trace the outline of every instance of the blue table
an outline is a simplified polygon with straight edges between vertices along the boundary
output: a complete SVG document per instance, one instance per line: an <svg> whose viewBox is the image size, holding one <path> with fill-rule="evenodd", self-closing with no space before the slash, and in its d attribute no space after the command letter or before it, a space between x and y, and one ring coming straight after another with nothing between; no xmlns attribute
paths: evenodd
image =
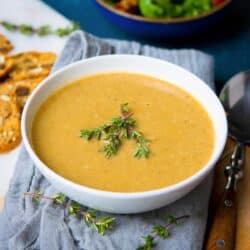
<svg viewBox="0 0 250 250"><path fill-rule="evenodd" d="M184 39L177 41L163 41L159 42L142 40L125 33L103 17L96 8L92 0L45 0L48 4L63 14L70 19L80 22L81 26L84 30L101 37L115 38L140 41L140 42L167 48L196 48L211 54L215 57L215 74L217 90L218 92L222 86L224 82L234 74L240 71L245 70L250 68L250 0L234 0L231 12L225 20L217 25L217 26L204 33L188 39Z"/></svg>

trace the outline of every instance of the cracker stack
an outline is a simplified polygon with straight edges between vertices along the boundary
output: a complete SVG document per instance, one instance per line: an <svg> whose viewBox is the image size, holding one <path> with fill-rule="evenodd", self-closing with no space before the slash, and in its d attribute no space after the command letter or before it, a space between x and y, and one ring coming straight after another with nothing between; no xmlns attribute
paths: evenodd
<svg viewBox="0 0 250 250"><path fill-rule="evenodd" d="M21 140L20 123L21 113L28 98L36 86L49 74L57 55L53 53L47 52L45 53L33 51L11 55L8 54L13 48L12 44L2 35L0 33L0 153L8 152L13 149L19 144Z"/></svg>

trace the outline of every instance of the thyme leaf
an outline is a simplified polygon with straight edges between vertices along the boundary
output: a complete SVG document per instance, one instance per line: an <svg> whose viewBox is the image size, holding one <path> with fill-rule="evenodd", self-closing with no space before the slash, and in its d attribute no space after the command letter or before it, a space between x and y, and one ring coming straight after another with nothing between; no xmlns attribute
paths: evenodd
<svg viewBox="0 0 250 250"><path fill-rule="evenodd" d="M120 109L122 114L126 114L129 113L128 103L125 103L120 105Z"/></svg>
<svg viewBox="0 0 250 250"><path fill-rule="evenodd" d="M151 250L154 246L154 237L152 235L148 235L141 238L144 240L144 244L138 247L137 250Z"/></svg>
<svg viewBox="0 0 250 250"><path fill-rule="evenodd" d="M81 209L81 207L78 203L73 201L72 203L71 201L71 203L68 210L69 211L69 215L74 216L75 216L80 213Z"/></svg>
<svg viewBox="0 0 250 250"><path fill-rule="evenodd" d="M134 131L134 133L133 137L136 139L137 143L137 148L135 153L134 154L135 157L140 158L145 157L146 159L149 155L150 151L148 147L149 141L144 138L140 132L136 131Z"/></svg>
<svg viewBox="0 0 250 250"><path fill-rule="evenodd" d="M171 224L177 225L178 223L178 222L177 218L172 215L166 215L166 217L165 218L168 223Z"/></svg>
<svg viewBox="0 0 250 250"><path fill-rule="evenodd" d="M109 216L101 218L100 218L95 221L92 225L97 232L102 235L104 235L106 231L112 229L113 221L114 223L115 218L113 218Z"/></svg>
<svg viewBox="0 0 250 250"><path fill-rule="evenodd" d="M58 194L56 194L53 198L53 204L59 204L63 205L66 201L66 196L64 194L60 193Z"/></svg>
<svg viewBox="0 0 250 250"><path fill-rule="evenodd" d="M169 232L168 228L165 227L161 225L157 225L153 227L152 232L153 233L159 236L160 237L165 239L166 238L170 236L170 232Z"/></svg>

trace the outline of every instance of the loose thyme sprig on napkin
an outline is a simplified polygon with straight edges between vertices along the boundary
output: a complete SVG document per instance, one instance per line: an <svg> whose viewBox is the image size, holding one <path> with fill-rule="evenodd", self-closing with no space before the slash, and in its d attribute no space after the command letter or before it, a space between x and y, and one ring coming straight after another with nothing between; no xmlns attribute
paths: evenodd
<svg viewBox="0 0 250 250"><path fill-rule="evenodd" d="M102 217L97 218L97 211L90 209L84 210L81 205L74 201L69 202L67 198L64 194L60 193L53 196L49 196L43 195L39 190L34 193L26 192L23 195L32 197L33 202L38 202L42 199L50 200L53 205L58 205L62 207L68 209L69 216L78 216L82 218L86 225L91 227L97 232L103 236L108 230L112 230L115 223L115 218L110 216ZM168 222L166 226L161 225L157 225L153 226L151 233L149 235L142 237L143 241L144 241L143 245L139 246L136 250L152 250L156 245L155 238L159 237L163 239L167 239L170 235L170 226L177 225L181 223L179 222L190 217L189 215L179 216L181 217L176 217L171 215L167 215L164 219Z"/></svg>
<svg viewBox="0 0 250 250"><path fill-rule="evenodd" d="M142 237L144 243L135 250L152 250L156 245L155 239L158 237L164 239L168 238L171 235L170 230L170 226L177 225L179 224L181 220L186 219L190 217L189 215L179 216L181 217L176 217L171 215L167 215L164 219L167 221L167 225L163 226L164 225L157 225L153 226L151 233L149 235Z"/></svg>
<svg viewBox="0 0 250 250"><path fill-rule="evenodd" d="M132 118L133 113L129 111L128 104L129 103L125 103L120 105L121 116L112 118L108 123L96 128L88 130L83 128L80 132L80 137L85 139L90 140L94 138L98 140L102 140L105 144L102 149L102 150L107 158L116 155L124 139L135 139L137 147L134 156L138 158L146 158L150 155L149 142L143 135L143 134L135 129L136 125L136 120Z"/></svg>
<svg viewBox="0 0 250 250"><path fill-rule="evenodd" d="M10 31L19 32L22 34L27 35L37 34L38 36L55 35L59 36L60 37L66 36L73 32L74 31L80 28L80 27L79 23L73 22L68 26L66 27L62 27L54 29L49 25L46 24L36 28L29 24L20 24L20 25L5 21L0 21L0 25L4 27L6 29Z"/></svg>
<svg viewBox="0 0 250 250"><path fill-rule="evenodd" d="M23 194L29 196L31 196L34 202L38 202L42 199L44 199L51 200L53 205L60 205L68 209L68 212L70 216L81 216L86 225L91 227L100 234L103 235L107 232L106 231L110 230L114 227L115 218L109 216L97 218L97 212L94 210L83 210L82 206L73 200L71 203L68 203L65 195L61 193L57 194L52 197L44 195L39 191L34 192L36 193L31 193L27 192Z"/></svg>

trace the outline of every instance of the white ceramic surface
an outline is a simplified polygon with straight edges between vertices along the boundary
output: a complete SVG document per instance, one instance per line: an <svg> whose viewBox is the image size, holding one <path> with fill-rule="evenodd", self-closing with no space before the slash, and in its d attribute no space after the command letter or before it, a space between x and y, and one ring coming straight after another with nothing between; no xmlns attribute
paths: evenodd
<svg viewBox="0 0 250 250"><path fill-rule="evenodd" d="M152 210L168 204L184 196L193 189L209 174L219 157L225 145L227 133L227 125L224 111L218 99L211 89L201 80L194 75L180 67L164 61L143 56L127 55L108 55L89 59L72 64L50 76L35 90L25 107L22 119L22 131L24 143L27 150L35 164L47 179L60 191L64 193L71 198L89 207L99 210L115 213L137 213ZM175 185L169 186L165 188L145 192L131 193L117 193L98 190L79 185L63 178L51 170L37 157L32 148L31 141L31 131L33 119L38 109L43 102L50 94L60 87L84 76L104 72L114 72L116 71L140 73L152 76L169 82L180 87L188 92L200 101L209 114L213 122L215 131L215 147L210 160L201 170L191 177Z"/></svg>

